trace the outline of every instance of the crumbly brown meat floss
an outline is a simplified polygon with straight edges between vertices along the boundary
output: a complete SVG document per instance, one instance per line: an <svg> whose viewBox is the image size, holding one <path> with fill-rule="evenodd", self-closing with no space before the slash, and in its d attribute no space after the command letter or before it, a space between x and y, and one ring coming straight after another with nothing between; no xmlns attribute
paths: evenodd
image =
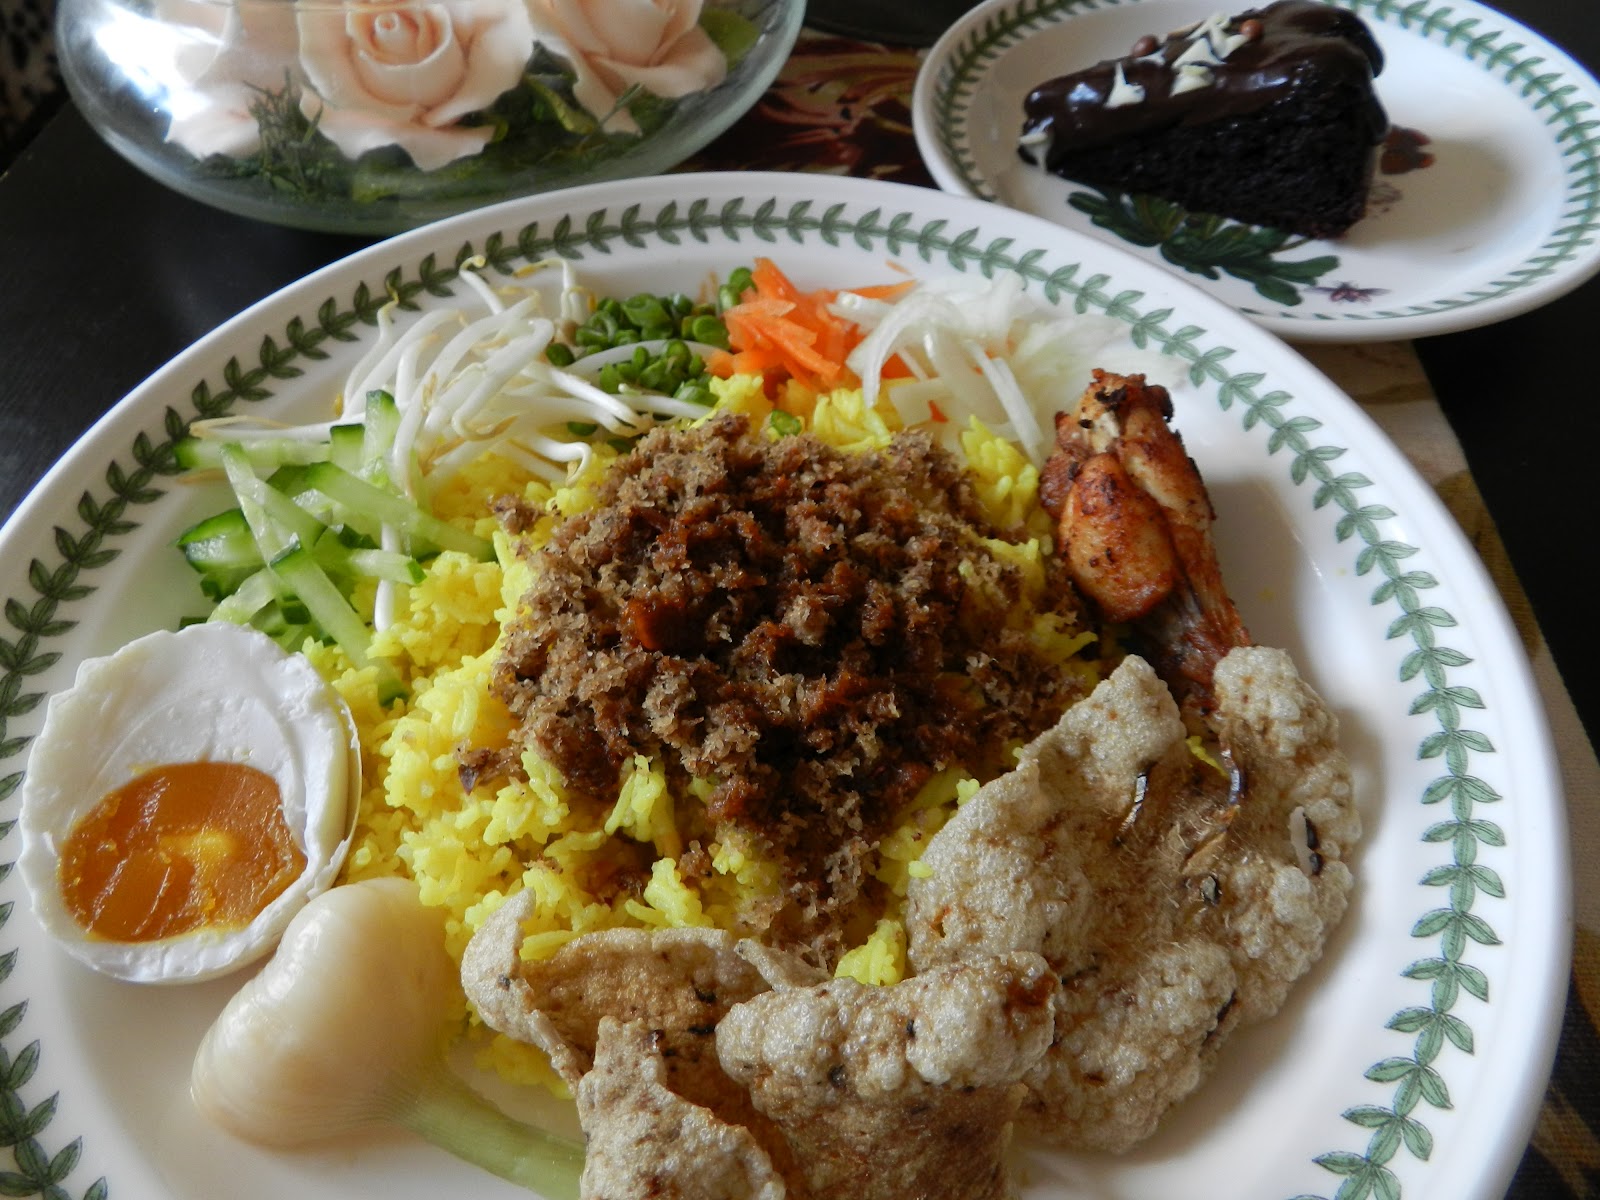
<svg viewBox="0 0 1600 1200"><path fill-rule="evenodd" d="M1021 580L978 539L1025 537L989 523L959 462L922 434L901 434L879 453L846 454L807 434L769 441L751 434L744 419L726 415L691 430L656 430L611 469L593 509L566 522L538 554L536 579L507 638L492 688L522 723L517 739L555 763L571 786L609 804L624 763L636 753L660 757L680 795L691 777L712 782L704 805L708 831L737 826L783 862L790 904L775 933L801 943L824 932L863 891L866 856L931 774L953 764L1004 766L995 755L1047 728L1080 691L1070 673L1041 657L1030 639L980 594L1018 601ZM1062 582L1048 593L1071 615L1072 590Z"/></svg>

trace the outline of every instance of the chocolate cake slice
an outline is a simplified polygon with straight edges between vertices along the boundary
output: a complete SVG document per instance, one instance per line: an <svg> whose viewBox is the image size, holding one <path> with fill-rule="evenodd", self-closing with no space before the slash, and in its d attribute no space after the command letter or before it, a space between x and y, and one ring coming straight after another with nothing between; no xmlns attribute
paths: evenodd
<svg viewBox="0 0 1600 1200"><path fill-rule="evenodd" d="M1371 83L1382 67L1382 53L1367 27L1352 12L1313 0L1282 0L1231 18L1219 15L1163 38L1143 37L1128 56L1047 81L1028 95L1019 149L1024 158L1070 180L1112 190L1163 197L1185 208L1317 238L1339 236L1361 217L1388 119Z"/></svg>

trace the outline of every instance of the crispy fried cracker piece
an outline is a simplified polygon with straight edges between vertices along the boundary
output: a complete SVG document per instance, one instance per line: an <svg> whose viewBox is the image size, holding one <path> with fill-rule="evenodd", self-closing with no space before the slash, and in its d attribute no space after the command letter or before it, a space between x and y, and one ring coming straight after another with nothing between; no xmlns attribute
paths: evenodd
<svg viewBox="0 0 1600 1200"><path fill-rule="evenodd" d="M1191 750L1176 703L1148 665L1134 657L1023 752L1017 770L981 789L931 841L922 858L932 874L910 884L907 925L909 957L918 972L972 953L1016 949L1040 952L1061 977L1054 1047L1033 1074L1019 1124L1058 1144L1120 1151L1149 1135L1166 1109L1198 1087L1231 1029L1276 1013L1293 982L1311 966L1344 910L1352 878L1342 858L1359 833L1347 763L1338 748L1336 721L1281 651L1240 647L1218 666L1214 723L1222 760L1213 764Z"/></svg>
<svg viewBox="0 0 1600 1200"><path fill-rule="evenodd" d="M907 923L909 956L918 972L975 951L1031 950L1042 954L1064 981L1057 1003L1055 1046L1030 1076L1027 1121L1052 1142L1119 1150L1150 1134L1160 1114L1200 1083L1208 1056L1203 1051L1235 986L1228 954L1189 933L1180 940L1164 925L1169 883L1117 838L1155 767L1177 747L1182 755L1186 730L1171 695L1146 662L1130 657L1088 698L1071 708L1054 729L1026 747L1015 770L979 790L930 843L922 858L933 874L911 882Z"/></svg>
<svg viewBox="0 0 1600 1200"><path fill-rule="evenodd" d="M860 1200L998 1200L1015 1194L1003 1159L1022 1089L1018 1081L1042 1058L1050 1041L1056 978L1037 954L1011 954L951 964L892 986L868 987L846 977L807 987L780 988L734 1007L718 1028L718 1055L730 1076L749 1087L757 1107L778 1125L792 1150L808 1197Z"/></svg>
<svg viewBox="0 0 1600 1200"><path fill-rule="evenodd" d="M1042 954L1064 978L1093 965L1092 923L1098 901L1089 831L1116 826L1128 812L1138 780L1185 731L1169 692L1143 660L1130 657L1088 697L1070 708L1056 725L1024 748L1016 768L980 789L930 843L921 858L932 874L911 880L906 926L911 960L917 972L972 955L1027 950Z"/></svg>
<svg viewBox="0 0 1600 1200"><path fill-rule="evenodd" d="M733 935L712 929L614 929L579 935L542 962L521 961L522 924L531 910L531 895L522 892L506 901L475 933L462 960L462 979L467 996L491 1028L544 1049L563 1078L575 1088L592 1063L601 1020L639 1021L656 1034L660 1051L666 1059L669 1088L737 1123L749 1112L748 1097L725 1077L714 1053L713 1030L732 1005L768 989L758 972L735 952Z"/></svg>
<svg viewBox="0 0 1600 1200"><path fill-rule="evenodd" d="M1249 646L1232 651L1216 669L1216 732L1244 773L1244 795L1228 833L1229 853L1219 855L1214 866L1218 884L1213 927L1220 931L1239 977L1236 1002L1245 1024L1270 1016L1280 1008L1294 982L1321 956L1327 937L1344 917L1354 880L1347 858L1363 833L1348 763L1340 748L1337 719L1281 650Z"/></svg>
<svg viewBox="0 0 1600 1200"><path fill-rule="evenodd" d="M645 1023L604 1017L599 1024L593 1068L583 1077L577 1088L578 1113L588 1142L580 1189L583 1200L784 1200L788 1190L770 1158L747 1129L718 1119L710 1110L686 1101L667 1086L667 1067L657 1040Z"/></svg>
<svg viewBox="0 0 1600 1200"><path fill-rule="evenodd" d="M1197 1088L1209 1072L1224 1033L1234 1024L1227 1016L1236 978L1223 948L1193 936L1183 941L1146 947L1143 952L1108 957L1102 966L1064 985L1056 1016L1057 1042L1046 1059L1031 1075L1019 1125L1051 1142L1075 1147L1121 1151L1151 1135L1168 1108Z"/></svg>
<svg viewBox="0 0 1600 1200"><path fill-rule="evenodd" d="M822 983L831 977L830 973L807 960L797 953L746 937L737 943L736 952L756 969L767 984L773 988L806 987Z"/></svg>

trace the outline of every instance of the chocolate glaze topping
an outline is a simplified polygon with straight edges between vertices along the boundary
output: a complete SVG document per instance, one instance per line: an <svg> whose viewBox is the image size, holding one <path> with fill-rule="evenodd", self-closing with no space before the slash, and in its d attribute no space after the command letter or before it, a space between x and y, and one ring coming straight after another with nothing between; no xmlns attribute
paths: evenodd
<svg viewBox="0 0 1600 1200"><path fill-rule="evenodd" d="M1170 35L1156 45L1143 38L1133 54L1042 83L1025 100L1021 152L1030 162L1101 145L1132 133L1182 124L1200 124L1259 111L1314 79L1323 87L1347 82L1371 96L1367 114L1373 145L1383 139L1388 118L1369 86L1383 66L1383 54L1366 26L1351 12L1316 0L1284 0L1227 20L1216 18Z"/></svg>

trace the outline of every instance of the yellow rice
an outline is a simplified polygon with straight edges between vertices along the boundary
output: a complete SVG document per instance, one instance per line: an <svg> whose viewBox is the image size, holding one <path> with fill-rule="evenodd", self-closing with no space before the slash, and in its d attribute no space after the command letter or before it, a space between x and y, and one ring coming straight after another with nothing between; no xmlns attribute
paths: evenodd
<svg viewBox="0 0 1600 1200"><path fill-rule="evenodd" d="M777 894L778 869L728 845L710 844L712 871L698 886L685 885L675 862L684 848L675 810L695 798L673 796L660 765L640 755L623 772L614 809L598 828L569 807L558 772L531 752L522 759L529 779L480 785L463 795L456 756L459 747L504 745L514 721L488 691L498 637L530 583L530 569L488 511L489 498L515 493L547 513L525 537L538 545L561 520L593 505L597 483L615 455L602 448L586 472L554 489L495 456L482 459L432 500L442 516L494 539L498 561L481 563L447 551L427 564L425 581L409 590L407 609L376 640L375 653L392 661L410 687L409 699L383 710L371 671L355 672L336 648L308 643L307 652L349 704L361 731L365 786L346 878L401 875L416 880L423 901L446 911L448 949L458 960L474 930L512 893L527 889L538 898L522 954L531 960L547 955L580 933L621 925L652 927L734 924L734 914L752 894ZM890 897L888 908L838 964L838 973L881 985L901 979L906 967L900 908L910 878L923 873L922 848L980 782L953 769L934 776L882 844L875 872ZM1026 528L1034 537L1020 546L996 541L989 548L1022 567L1027 588L1041 601L1050 526L1038 503L1038 471L1015 447L973 421L959 439L983 504L999 526ZM868 410L855 390L814 396L791 386L784 408L802 414L809 429L839 448L864 451L886 445L898 423L887 402ZM624 842L652 845L655 861L643 894L601 902L578 883L584 865L602 860ZM539 1052L475 1026L483 1063L515 1081L561 1087ZM715 381L716 410L743 413L764 430L772 408L757 377ZM1024 607L1013 610L1043 648L1064 663L1093 636Z"/></svg>

